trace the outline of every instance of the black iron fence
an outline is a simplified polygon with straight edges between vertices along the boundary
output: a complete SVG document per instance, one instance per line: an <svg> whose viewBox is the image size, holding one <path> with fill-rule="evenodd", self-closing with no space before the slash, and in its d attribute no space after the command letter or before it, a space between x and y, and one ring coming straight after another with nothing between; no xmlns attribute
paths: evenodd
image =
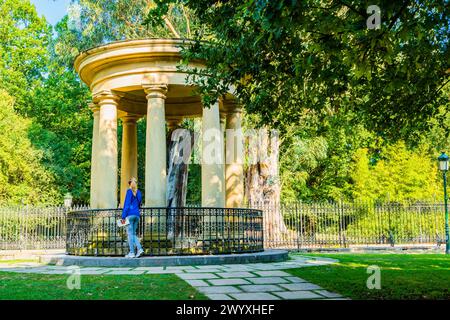
<svg viewBox="0 0 450 320"><path fill-rule="evenodd" d="M66 237L66 214L68 210L63 207L42 207L23 206L19 207L0 207L0 250L60 249L65 247ZM87 208L87 206L72 207L72 210L82 210Z"/></svg>
<svg viewBox="0 0 450 320"><path fill-rule="evenodd" d="M263 228L264 248L286 248L293 249L331 247L345 247L366 245L441 244L445 241L444 218L444 205L440 203L421 202L406 203L294 203L286 204L260 203L252 204L252 208L263 210ZM0 208L0 250L19 249L65 249L68 236L66 223L67 209L60 207L39 208L34 207ZM161 233L155 232L155 223L152 229L140 234L148 253L155 253L158 247L163 248L165 243L175 248L186 251L194 251L194 236L200 237L207 234L205 230L211 230L213 236L217 225L208 229L208 221L199 218L203 213L196 213L199 208L194 206L186 209L184 217L173 211L169 212L155 211L146 214L141 223L142 227L156 217L166 215L169 226L167 230L170 239L164 239ZM114 228L112 221L118 217L118 210L93 213L88 213L88 207L72 208L80 217L84 215L84 223L98 216L109 216L101 221L111 221L111 223L97 225L100 237L96 248L93 243L89 249L93 255L99 250L112 238L102 233L106 228ZM126 238L125 230L116 230L117 237ZM117 238L110 243L119 246ZM229 231L232 239L234 229L230 227ZM171 234L170 225L174 227L173 231L177 236ZM119 247L123 248L127 245L123 241ZM205 249L210 245L205 241ZM183 241L179 231L183 232ZM218 245L215 250L221 250ZM185 227L180 229L181 224ZM201 238L199 243L203 243Z"/></svg>
<svg viewBox="0 0 450 320"><path fill-rule="evenodd" d="M252 207L260 209L264 212L264 235L266 248L286 248L293 249L338 247L342 248L354 246L375 246L379 245L390 246L410 244L429 244L440 245L445 242L444 204L440 203L419 202L389 203L362 202L348 203L331 202L323 203L299 203L281 204L266 203L262 204L253 204Z"/></svg>
<svg viewBox="0 0 450 320"><path fill-rule="evenodd" d="M218 254L256 252L263 250L263 220L261 211L252 209L193 208L141 208L141 217L137 232L146 255L182 255L205 254ZM123 256L129 252L127 241L126 227L118 227L117 222L121 216L121 209L113 210L87 210L67 213L67 238L66 243L67 253L75 255L106 256Z"/></svg>

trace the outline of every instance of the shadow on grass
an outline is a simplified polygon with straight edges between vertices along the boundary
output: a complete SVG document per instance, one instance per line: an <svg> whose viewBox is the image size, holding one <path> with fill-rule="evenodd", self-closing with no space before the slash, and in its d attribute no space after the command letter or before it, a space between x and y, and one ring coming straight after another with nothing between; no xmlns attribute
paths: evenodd
<svg viewBox="0 0 450 320"><path fill-rule="evenodd" d="M450 257L442 254L303 254L304 256L327 257L340 260L335 264L318 267L312 267L286 270L294 275L317 284L331 291L336 292L353 299L450 299ZM367 266L378 266L381 271L381 290L367 288L367 280L372 273L367 272Z"/></svg>

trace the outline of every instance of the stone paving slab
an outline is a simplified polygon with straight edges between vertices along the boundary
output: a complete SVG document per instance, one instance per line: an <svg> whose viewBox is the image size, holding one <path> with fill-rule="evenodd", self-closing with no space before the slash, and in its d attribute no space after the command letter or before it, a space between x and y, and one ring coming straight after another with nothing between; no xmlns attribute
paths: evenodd
<svg viewBox="0 0 450 320"><path fill-rule="evenodd" d="M280 291L284 289L279 287L279 286L271 284L267 284L263 285L242 285L238 287L241 289L247 292L261 292Z"/></svg>
<svg viewBox="0 0 450 320"><path fill-rule="evenodd" d="M288 273L283 271L275 270L271 270L273 271L256 271L255 273L260 276L264 277L268 276L269 277L285 277L290 276L292 275Z"/></svg>
<svg viewBox="0 0 450 320"><path fill-rule="evenodd" d="M214 279L208 280L208 282L215 286L226 285L240 285L249 284L251 283L246 280L241 278L228 278L224 279Z"/></svg>
<svg viewBox="0 0 450 320"><path fill-rule="evenodd" d="M229 295L223 294L216 294L210 293L205 295L212 300L234 300Z"/></svg>
<svg viewBox="0 0 450 320"><path fill-rule="evenodd" d="M290 277L285 277L283 278L293 283L307 282L306 281L305 279L304 281L304 279L292 276L288 276Z"/></svg>
<svg viewBox="0 0 450 320"><path fill-rule="evenodd" d="M197 269L193 266L168 266L167 268L166 266L164 270L174 270L179 271L184 270L182 271L187 270L195 270Z"/></svg>
<svg viewBox="0 0 450 320"><path fill-rule="evenodd" d="M160 270L162 271L157 270L155 271L146 271L146 274L177 274L182 272L174 270Z"/></svg>
<svg viewBox="0 0 450 320"><path fill-rule="evenodd" d="M245 278L252 277L256 277L256 275L249 272L242 271L244 272L227 272L217 273L218 276L224 278L238 278L240 277Z"/></svg>
<svg viewBox="0 0 450 320"><path fill-rule="evenodd" d="M202 279L211 279L218 278L218 276L212 273L176 273L178 274L176 275L185 280Z"/></svg>
<svg viewBox="0 0 450 320"><path fill-rule="evenodd" d="M272 292L275 294L284 299L311 299L322 298L322 296L318 294L311 291L290 291L288 292Z"/></svg>
<svg viewBox="0 0 450 320"><path fill-rule="evenodd" d="M138 267L133 269L134 270L143 270L148 272L149 271L153 271L155 272L160 271L164 271L164 267Z"/></svg>
<svg viewBox="0 0 450 320"><path fill-rule="evenodd" d="M272 270L276 270L281 268L276 266L275 266L271 264L261 264L263 265L253 266L255 272L256 271L263 271L268 270L266 271Z"/></svg>
<svg viewBox="0 0 450 320"><path fill-rule="evenodd" d="M220 294L234 293L241 292L241 290L233 286L210 286L206 287L196 287L197 290L203 293L222 293Z"/></svg>
<svg viewBox="0 0 450 320"><path fill-rule="evenodd" d="M219 272L224 272L224 270L220 269L196 269L194 270L188 270L185 272L194 273L202 273Z"/></svg>
<svg viewBox="0 0 450 320"><path fill-rule="evenodd" d="M280 300L280 298L274 295L269 293L258 292L254 292L252 293L231 293L230 296L237 300Z"/></svg>
<svg viewBox="0 0 450 320"><path fill-rule="evenodd" d="M280 286L284 288L293 291L310 290L314 290L323 289L319 286L311 283L305 283L307 282L303 283L298 283L284 284L280 284Z"/></svg>
<svg viewBox="0 0 450 320"><path fill-rule="evenodd" d="M254 266L246 265L222 265L222 269L225 271L231 272L242 271L253 271L258 270L253 267Z"/></svg>
<svg viewBox="0 0 450 320"><path fill-rule="evenodd" d="M186 279L188 280L183 280L192 286L196 287L197 286L209 286L209 285L206 281L202 280L190 280Z"/></svg>
<svg viewBox="0 0 450 320"><path fill-rule="evenodd" d="M259 277L255 278L249 278L250 281L255 284L278 284L289 283L289 281L280 277Z"/></svg>
<svg viewBox="0 0 450 320"><path fill-rule="evenodd" d="M203 265L199 266L195 266L195 269L203 270L214 269L223 269L227 268L223 265Z"/></svg>

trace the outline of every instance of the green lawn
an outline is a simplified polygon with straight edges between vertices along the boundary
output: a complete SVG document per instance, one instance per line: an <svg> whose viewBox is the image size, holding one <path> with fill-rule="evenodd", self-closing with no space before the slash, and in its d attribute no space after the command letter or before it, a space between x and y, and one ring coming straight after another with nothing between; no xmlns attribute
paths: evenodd
<svg viewBox="0 0 450 320"><path fill-rule="evenodd" d="M155 300L208 299L185 282L172 274L148 275L137 276L131 275L82 275L81 280L81 290L69 290L66 285L68 275L19 274L21 273L0 272L0 300L10 299L19 300L23 299L32 300L116 300L136 299L151 300Z"/></svg>
<svg viewBox="0 0 450 320"><path fill-rule="evenodd" d="M307 254L313 256L318 256L338 259L339 263L333 265L286 270L294 275L319 285L331 291L336 292L353 299L450 299L450 257L442 254ZM371 265L376 265L380 267L381 273L381 289L368 290L366 283L369 275L366 268Z"/></svg>

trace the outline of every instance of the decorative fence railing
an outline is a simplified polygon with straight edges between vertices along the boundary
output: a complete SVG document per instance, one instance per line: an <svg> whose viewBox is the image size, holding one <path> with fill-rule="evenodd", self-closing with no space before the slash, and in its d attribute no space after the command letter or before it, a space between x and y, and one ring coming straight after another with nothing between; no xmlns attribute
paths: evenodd
<svg viewBox="0 0 450 320"><path fill-rule="evenodd" d="M339 247L388 245L392 246L404 244L433 244L440 245L445 242L444 204L420 202L410 203L372 203L368 202L354 203L299 203L286 204L253 204L252 207L263 210L264 214L264 235L266 248L283 248L294 249Z"/></svg>
<svg viewBox="0 0 450 320"><path fill-rule="evenodd" d="M254 209L214 208L186 207L182 208L142 208L140 221L137 232L143 246L145 255L159 256L172 255L219 254L256 252L264 250L262 211ZM121 216L121 209L113 210L86 210L67 213L67 236L66 245L67 253L75 255L102 256L123 256L129 252L126 233L126 228L118 227L116 222Z"/></svg>
<svg viewBox="0 0 450 320"><path fill-rule="evenodd" d="M445 241L444 220L444 205L440 203L417 202L413 203L370 203L330 203L252 204L252 208L263 210L264 247L269 248L287 248L291 249L343 247L373 245L430 244L441 244ZM35 207L19 207L17 208L0 208L0 250L17 249L64 249L66 245L66 222L67 210L62 207L39 208ZM70 209L77 211L88 210L88 207L78 207Z"/></svg>
<svg viewBox="0 0 450 320"><path fill-rule="evenodd" d="M20 250L43 249L60 249L65 248L66 238L66 214L68 209L61 207L38 207L25 206L21 207L0 207L0 250ZM88 206L76 206L70 210L83 210L88 209Z"/></svg>

